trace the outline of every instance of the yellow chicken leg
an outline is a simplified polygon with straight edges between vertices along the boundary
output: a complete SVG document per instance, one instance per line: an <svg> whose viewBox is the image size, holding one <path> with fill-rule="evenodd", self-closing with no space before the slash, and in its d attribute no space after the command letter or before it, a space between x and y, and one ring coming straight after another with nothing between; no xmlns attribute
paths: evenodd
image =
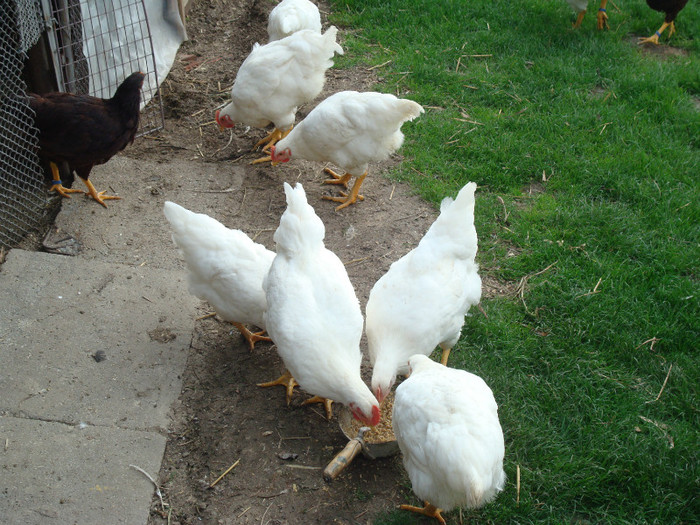
<svg viewBox="0 0 700 525"><path fill-rule="evenodd" d="M451 351L451 348L446 348L441 346L442 350L441 363L442 365L447 366L448 359Z"/></svg>
<svg viewBox="0 0 700 525"><path fill-rule="evenodd" d="M669 33L669 38L675 31L675 25L673 22L667 23L669 22L664 22L663 24L651 37L641 38L637 41L639 45L650 43L657 45L659 44L659 38L668 26L671 26L671 29Z"/></svg>
<svg viewBox="0 0 700 525"><path fill-rule="evenodd" d="M584 11L579 12L577 18L572 27L572 29L578 29L581 25L586 13L586 10L582 10Z"/></svg>
<svg viewBox="0 0 700 525"><path fill-rule="evenodd" d="M82 179L85 184L88 188L88 192L84 192L91 196L95 200L99 203L106 208L107 206L104 200L118 200L122 198L118 196L104 195L106 189L98 193L93 184L87 179Z"/></svg>
<svg viewBox="0 0 700 525"><path fill-rule="evenodd" d="M303 402L302 401L302 405L317 403L322 403L325 408L327 419L331 421L333 413L332 410L332 405L333 401L329 399L318 396L313 397L308 399Z"/></svg>
<svg viewBox="0 0 700 525"><path fill-rule="evenodd" d="M357 178L349 194L341 192L341 197L322 196L323 199L342 203L341 205L336 207L335 210L338 211L352 204L356 203L357 200L364 200L364 196L360 195L359 192L360 187L367 174L367 171L364 174Z"/></svg>
<svg viewBox="0 0 700 525"><path fill-rule="evenodd" d="M244 338L248 341L251 351L255 350L254 349L255 342L261 341L272 342L271 338L263 335L266 331L254 332L247 329L243 324L235 322L231 322L238 330Z"/></svg>
<svg viewBox="0 0 700 525"><path fill-rule="evenodd" d="M69 193L86 193L82 190L69 188L65 188L62 184L60 177L58 166L54 163L50 161L50 166L52 173L53 181L52 185L51 190L55 191L65 198L70 198Z"/></svg>
<svg viewBox="0 0 700 525"><path fill-rule="evenodd" d="M283 385L286 389L286 397L287 405L289 405L292 397L294 387L299 385L288 370L276 380L264 383L257 384L257 386L262 387L269 387L279 385Z"/></svg>
<svg viewBox="0 0 700 525"><path fill-rule="evenodd" d="M600 30L605 29L609 29L608 18L606 11L606 7L608 0L601 0L600 7L597 14L597 29Z"/></svg>
<svg viewBox="0 0 700 525"><path fill-rule="evenodd" d="M442 525L446 525L446 521L441 514L441 510L436 507L425 500L425 506L421 508L409 505L401 505L400 509L409 511L424 515L428 517L434 518L438 520Z"/></svg>

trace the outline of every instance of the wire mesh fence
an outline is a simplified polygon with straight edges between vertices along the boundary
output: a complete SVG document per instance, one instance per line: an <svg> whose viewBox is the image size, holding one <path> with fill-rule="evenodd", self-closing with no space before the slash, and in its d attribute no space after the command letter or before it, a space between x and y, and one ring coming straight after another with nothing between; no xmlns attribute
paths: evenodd
<svg viewBox="0 0 700 525"><path fill-rule="evenodd" d="M111 98L120 83L133 72L140 71L146 74L142 91L142 108L139 136L163 127L163 115L150 30L143 0L86 1L74 0L42 0L44 10L51 9L53 28L49 36L49 43L53 50L54 64L58 78L59 90L105 98Z"/></svg>
<svg viewBox="0 0 700 525"><path fill-rule="evenodd" d="M4 0L0 2L0 246L12 247L39 226L47 210L46 189L38 153L38 138L26 97L27 87L21 77L27 51L34 46L45 29L59 90L110 99L121 82L133 72L140 71L146 74L142 92L142 110L138 136L161 129L164 121L150 29L143 0Z"/></svg>
<svg viewBox="0 0 700 525"><path fill-rule="evenodd" d="M38 137L33 122L33 116L24 97L26 86L21 77L25 53L39 38L42 26L40 14L33 1L18 1L0 2L0 237L0 246L12 247L28 234L36 230L46 211L46 205L44 179L37 155Z"/></svg>

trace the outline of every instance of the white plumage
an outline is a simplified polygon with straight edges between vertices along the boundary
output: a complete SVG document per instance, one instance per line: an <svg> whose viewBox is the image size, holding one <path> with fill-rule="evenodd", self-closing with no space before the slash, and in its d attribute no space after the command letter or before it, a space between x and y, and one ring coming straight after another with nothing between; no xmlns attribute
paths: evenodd
<svg viewBox="0 0 700 525"><path fill-rule="evenodd" d="M272 162L288 162L292 157L321 162L331 162L346 171L343 177L334 176L339 180L326 182L346 184L352 175L358 177L347 200L336 198L330 199L345 203L339 209L355 201L370 162L385 160L403 144L404 136L400 129L402 124L419 116L424 110L418 103L405 99L399 99L393 95L373 92L343 91L330 96L319 104L283 139L272 150Z"/></svg>
<svg viewBox="0 0 700 525"><path fill-rule="evenodd" d="M299 31L285 38L271 42L263 46L256 44L239 69L231 93L231 102L215 115L221 127L233 127L235 122L262 128L273 122L276 129L268 138L274 138L271 144L293 126L298 106L312 100L322 91L325 81L325 71L333 65L332 57L336 53L343 54L343 49L336 43L337 29L333 25L323 34L309 30Z"/></svg>
<svg viewBox="0 0 700 525"><path fill-rule="evenodd" d="M358 300L343 264L338 257L324 246L325 226L307 202L303 187L298 183L294 189L284 182L287 204L287 208L274 235L277 253L264 284L267 301L265 325L286 367L302 388L311 394L347 405L356 417L370 424L376 424L379 419L378 403L360 376L361 354L359 345L362 333L363 320Z"/></svg>
<svg viewBox="0 0 700 525"><path fill-rule="evenodd" d="M266 308L266 301L262 284L276 254L257 243L240 230L229 229L216 220L206 215L192 212L172 202L166 202L163 211L173 230L173 240L183 254L188 270L189 289L192 294L209 302L218 314L225 320L239 324L251 324L265 329L263 313ZM242 330L252 347L254 342Z"/></svg>
<svg viewBox="0 0 700 525"><path fill-rule="evenodd" d="M372 390L380 401L388 394L397 374L406 372L408 358L414 354L430 355L439 344L443 350L443 364L450 350L459 339L465 316L470 307L479 303L481 296L481 280L474 260L477 252L477 235L474 225L475 183L471 182L461 189L456 199L446 198L442 201L440 214L414 249L392 264L387 273L380 278L371 290L366 307L366 329L369 355L373 367Z"/></svg>
<svg viewBox="0 0 700 525"><path fill-rule="evenodd" d="M267 30L270 42L287 37L295 32L307 29L320 33L321 31L321 20L319 11L316 5L308 0L282 0L269 14Z"/></svg>
<svg viewBox="0 0 700 525"><path fill-rule="evenodd" d="M492 500L504 487L506 477L503 469L504 439L498 416L498 408L491 390L480 377L465 371L448 368L421 354L409 359L410 375L396 390L393 411L393 427L415 495L442 510L448 511L455 507L478 508Z"/></svg>

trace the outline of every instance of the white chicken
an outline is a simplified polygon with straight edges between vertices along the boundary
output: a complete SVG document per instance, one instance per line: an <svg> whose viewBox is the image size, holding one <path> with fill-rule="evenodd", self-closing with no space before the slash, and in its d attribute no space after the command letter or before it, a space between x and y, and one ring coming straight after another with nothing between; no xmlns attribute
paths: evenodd
<svg viewBox="0 0 700 525"><path fill-rule="evenodd" d="M479 303L481 296L481 280L474 260L477 252L477 236L474 224L475 183L470 182L461 189L456 199L446 198L442 201L440 214L415 248L394 263L372 288L366 307L366 330L368 341L368 350L373 369L371 387L380 403L389 392L398 373L405 374L408 358L414 354L430 355L438 345L443 349L442 363L446 364L451 349L459 338L466 314L470 307Z"/></svg>
<svg viewBox="0 0 700 525"><path fill-rule="evenodd" d="M570 6L577 14L577 18L572 27L576 29L580 27L587 10L588 0L567 0L567 2ZM608 16L606 12L606 7L608 0L602 0L597 15L597 28L600 30L609 28L608 21Z"/></svg>
<svg viewBox="0 0 700 525"><path fill-rule="evenodd" d="M286 384L289 390L290 381L297 380L300 387L315 396L306 402L324 402L329 419L331 415L330 400L346 404L357 419L369 425L376 425L380 420L379 404L360 376L361 355L360 344L363 322L359 303L344 266L338 257L324 246L325 226L307 201L303 187L298 183L293 190L289 184L284 183L287 205L274 236L277 246L277 253L264 284L268 306L265 315L265 324L288 371L280 380L265 385Z"/></svg>
<svg viewBox="0 0 700 525"><path fill-rule="evenodd" d="M342 197L323 197L341 203L335 210L339 210L365 198L359 194L360 186L366 176L369 162L385 160L403 144L404 136L400 129L402 124L419 116L424 110L418 103L405 99L399 99L393 95L371 92L343 91L330 96L313 109L302 122L270 150L273 163L287 162L293 157L314 161L331 162L345 170L345 174L341 177L329 169L324 170L334 178L323 182L330 184L340 184L347 188L350 178L354 175L356 180L349 195L342 192Z"/></svg>
<svg viewBox="0 0 700 525"><path fill-rule="evenodd" d="M498 415L498 408L492 392L483 379L469 372L449 368L432 361L426 356L419 354L409 358L410 376L396 388L392 418L393 428L414 493L426 503L424 507L401 505L402 509L414 511L437 519L445 525L441 511L448 511L455 507L478 508L492 500L504 487L506 476L503 469L504 449L504 438Z"/></svg>
<svg viewBox="0 0 700 525"><path fill-rule="evenodd" d="M232 323L247 340L252 350L256 341L270 341L262 332L254 333L245 327L244 322L265 329L263 313L267 305L262 284L275 256L274 252L253 241L243 232L226 228L223 224L206 215L192 212L168 200L164 206L164 213L173 230L173 240L183 253L188 269L189 290L194 295L209 302L223 319Z"/></svg>
<svg viewBox="0 0 700 525"><path fill-rule="evenodd" d="M282 0L269 14L267 30L270 42L284 38L295 32L307 29L320 33L322 28L320 14L316 5L308 0Z"/></svg>
<svg viewBox="0 0 700 525"><path fill-rule="evenodd" d="M287 37L262 46L255 44L252 51L239 68L231 93L232 101L221 110L216 112L216 121L222 129L233 127L235 122L263 128L272 122L276 128L254 146L265 145L262 150L266 150L287 134L293 127L298 106L312 100L322 91L325 81L325 73L333 64L332 58L335 53L343 54L343 48L336 43L337 27L331 26L324 34L309 30L298 31ZM268 156L255 162L270 160Z"/></svg>

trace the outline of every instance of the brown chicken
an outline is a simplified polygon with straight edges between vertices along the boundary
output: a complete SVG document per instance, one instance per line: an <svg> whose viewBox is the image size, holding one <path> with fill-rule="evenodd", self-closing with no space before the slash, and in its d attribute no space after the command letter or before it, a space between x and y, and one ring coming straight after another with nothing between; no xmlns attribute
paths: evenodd
<svg viewBox="0 0 700 525"><path fill-rule="evenodd" d="M39 155L50 163L53 177L53 189L66 198L69 193L86 193L106 208L104 200L121 198L97 191L88 179L92 167L97 164L103 164L133 141L139 124L141 89L145 76L142 72L136 72L127 77L118 88L111 99L103 99L91 96L60 92L55 92L42 95L30 94L29 104L35 114L35 124L39 131ZM57 162L67 162L69 166L83 181L88 188L88 192L62 187Z"/></svg>
<svg viewBox="0 0 700 525"><path fill-rule="evenodd" d="M652 36L645 38L640 38L638 42L640 44L651 43L659 45L659 38L666 28L670 25L669 35L669 39L675 31L675 26L674 21L679 12L684 8L688 1L689 0L646 0L647 4L651 9L665 13L665 19L662 25Z"/></svg>

